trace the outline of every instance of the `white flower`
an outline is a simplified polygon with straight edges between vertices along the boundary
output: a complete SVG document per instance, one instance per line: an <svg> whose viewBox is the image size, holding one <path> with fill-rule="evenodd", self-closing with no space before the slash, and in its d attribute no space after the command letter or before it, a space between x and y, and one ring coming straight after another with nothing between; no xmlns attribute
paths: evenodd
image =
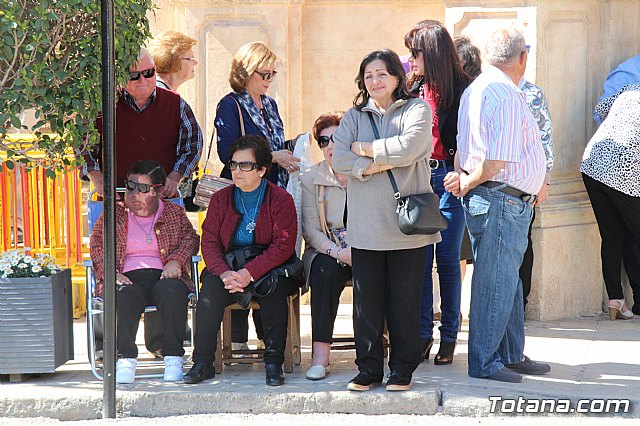
<svg viewBox="0 0 640 426"><path fill-rule="evenodd" d="M22 260L23 260L24 263L30 263L34 260L33 257L26 255L28 256L24 256Z"/></svg>
<svg viewBox="0 0 640 426"><path fill-rule="evenodd" d="M28 266L26 263L22 263L22 262L18 264L18 267L22 269L27 268Z"/></svg>
<svg viewBox="0 0 640 426"><path fill-rule="evenodd" d="M39 265L35 264L31 267L32 272L37 273L41 271L42 269Z"/></svg>

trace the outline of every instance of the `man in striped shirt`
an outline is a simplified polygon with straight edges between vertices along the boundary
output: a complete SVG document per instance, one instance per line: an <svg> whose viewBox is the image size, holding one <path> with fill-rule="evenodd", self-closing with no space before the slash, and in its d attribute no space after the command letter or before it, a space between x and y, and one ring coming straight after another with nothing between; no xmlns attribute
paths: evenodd
<svg viewBox="0 0 640 426"><path fill-rule="evenodd" d="M470 315L469 352L468 374L473 377L510 382L520 382L523 374L546 374L551 370L549 365L535 362L524 356L524 317L522 287L519 275L519 270L527 244L527 232L537 194L542 188L545 177L545 158L540 139L538 126L526 102L526 96L517 86L525 71L528 53L522 33L515 28L499 29L491 35L485 50L485 60L489 64L481 75L467 88L462 97L459 112L457 144L458 148L455 160L456 170L445 177L445 188L463 199L466 220L472 243L474 262Z"/></svg>

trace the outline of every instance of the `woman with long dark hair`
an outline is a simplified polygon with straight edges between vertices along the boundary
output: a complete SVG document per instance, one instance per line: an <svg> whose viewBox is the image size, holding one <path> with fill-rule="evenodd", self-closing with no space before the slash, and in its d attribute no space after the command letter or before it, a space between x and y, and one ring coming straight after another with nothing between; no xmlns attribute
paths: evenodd
<svg viewBox="0 0 640 426"><path fill-rule="evenodd" d="M461 287L460 252L465 223L463 207L459 199L444 189L443 181L447 173L454 170L454 155L456 151L457 119L461 95L469 83L469 78L463 70L452 39L444 26L436 21L431 21L419 28L414 28L405 35L405 44L412 54L410 60L414 77L411 82L411 91L427 102L434 112L431 130L433 150L429 162L431 173L430 183L434 191L440 198L440 211L447 221L448 227L442 234L442 242L427 247L426 260L426 267L423 284L420 329L423 358L428 360L433 342L433 292L432 269L435 254L440 287L441 309L440 343L439 350L433 361L437 365L452 364L460 322Z"/></svg>

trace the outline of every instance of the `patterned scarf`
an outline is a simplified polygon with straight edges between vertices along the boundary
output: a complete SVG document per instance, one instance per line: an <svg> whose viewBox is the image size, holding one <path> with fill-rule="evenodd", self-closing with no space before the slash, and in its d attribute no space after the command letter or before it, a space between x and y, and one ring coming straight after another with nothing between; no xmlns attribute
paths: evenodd
<svg viewBox="0 0 640 426"><path fill-rule="evenodd" d="M264 95L261 96L263 107L269 122L268 126L263 117L247 90L240 93L235 93L236 98L243 109L248 112L251 119L261 132L266 138L272 151L284 150L285 146L284 130L282 121L276 111L275 100L268 96ZM287 170L274 163L271 167L278 167L278 186L286 189L289 177Z"/></svg>

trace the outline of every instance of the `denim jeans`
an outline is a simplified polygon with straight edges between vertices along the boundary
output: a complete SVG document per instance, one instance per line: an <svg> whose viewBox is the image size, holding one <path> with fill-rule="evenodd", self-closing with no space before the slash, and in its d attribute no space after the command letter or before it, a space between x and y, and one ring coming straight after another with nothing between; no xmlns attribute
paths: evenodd
<svg viewBox="0 0 640 426"><path fill-rule="evenodd" d="M498 371L506 364L518 363L522 360L524 347L524 317L522 287L519 275L519 270L527 244L527 232L532 216L532 206L517 198L499 191L495 188L479 186L470 191L463 199L466 220L472 244L474 263L471 295L468 370L469 375L473 377L487 377Z"/></svg>
<svg viewBox="0 0 640 426"><path fill-rule="evenodd" d="M446 230L441 232L442 241L435 245L435 257L439 281L441 304L441 324L440 329L441 341L456 342L460 323L461 287L460 252L465 224L464 213L460 200L444 189L443 182L444 178L449 171L453 171L453 166L442 167L443 162L438 163L442 166L431 170L431 185L434 191L440 198L440 211L447 221L448 226ZM422 341L431 338L433 334L433 288L432 267L434 259L434 245L428 245L427 249L425 273L423 283L420 318L420 334Z"/></svg>

